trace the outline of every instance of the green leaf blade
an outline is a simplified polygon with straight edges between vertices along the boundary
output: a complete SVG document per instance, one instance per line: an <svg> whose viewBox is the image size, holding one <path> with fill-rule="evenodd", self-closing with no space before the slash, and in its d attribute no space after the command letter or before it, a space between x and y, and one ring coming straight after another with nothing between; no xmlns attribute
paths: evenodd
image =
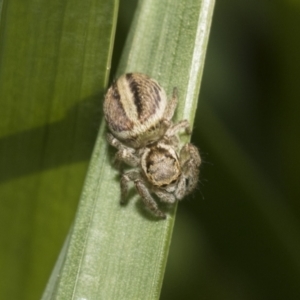
<svg viewBox="0 0 300 300"><path fill-rule="evenodd" d="M0 299L39 299L65 236L73 219L97 132L101 109L99 101L105 92L109 71L117 6L114 1L85 1L71 0L37 1L33 0L15 1L0 1L1 14L0 27L0 151L0 217L1 221L0 232L0 275L3 279L0 284Z"/></svg>
<svg viewBox="0 0 300 300"><path fill-rule="evenodd" d="M65 256L65 261L61 266L55 291L49 299L155 299L159 298L175 217L176 206L170 209L167 220L158 220L147 211L134 191L130 195L128 203L124 206L120 206L119 174L111 164L113 154L105 139L105 126L104 121L101 126L76 218L70 241ZM118 75L127 72L143 72L158 80L170 96L174 85L180 90L180 101L176 116L177 121L185 116L191 123L194 118L208 37L214 1L154 1L140 1L132 27L118 71Z"/></svg>

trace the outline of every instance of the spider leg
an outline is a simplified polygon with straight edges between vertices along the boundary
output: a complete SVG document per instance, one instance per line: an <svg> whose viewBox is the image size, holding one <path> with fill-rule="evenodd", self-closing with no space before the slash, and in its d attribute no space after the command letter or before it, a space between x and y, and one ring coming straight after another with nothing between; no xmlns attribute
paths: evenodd
<svg viewBox="0 0 300 300"><path fill-rule="evenodd" d="M178 103L178 91L176 87L174 87L173 92L172 98L171 99L168 103L165 111L164 116L165 119L170 121L173 117L175 111Z"/></svg>
<svg viewBox="0 0 300 300"><path fill-rule="evenodd" d="M182 174L179 179L177 187L174 193L176 198L176 199L181 200L183 199L186 194L186 181L184 176Z"/></svg>
<svg viewBox="0 0 300 300"><path fill-rule="evenodd" d="M111 133L107 133L107 134L106 138L108 143L112 146L118 149L119 150L125 147L119 140L114 137Z"/></svg>
<svg viewBox="0 0 300 300"><path fill-rule="evenodd" d="M157 189L155 189L154 192L159 198L162 202L168 203L171 204L175 203L176 199L174 195L166 191L161 190Z"/></svg>
<svg viewBox="0 0 300 300"><path fill-rule="evenodd" d="M134 181L138 192L140 195L146 207L150 210L157 216L164 219L166 218L166 215L161 211L159 209L156 202L155 201L151 195L148 189L144 183L141 179L137 179Z"/></svg>
<svg viewBox="0 0 300 300"><path fill-rule="evenodd" d="M184 180L187 179L185 195L186 195L192 192L195 188L198 182L199 171L199 167L201 163L201 158L199 154L198 149L193 145L189 143L185 145L181 148L180 155L180 161L183 173L182 176Z"/></svg>
<svg viewBox="0 0 300 300"><path fill-rule="evenodd" d="M190 143L186 143L182 148L180 152L180 162L183 167L187 162L192 161L194 162L195 166L199 167L201 163L201 157L200 157L198 149L193 145Z"/></svg>
<svg viewBox="0 0 300 300"><path fill-rule="evenodd" d="M140 159L139 158L135 153L134 150L130 148L126 149L125 147L124 149L120 149L115 155L114 159L114 163L118 163L117 164L123 161L124 162L128 165L133 167L137 167L139 164Z"/></svg>
<svg viewBox="0 0 300 300"><path fill-rule="evenodd" d="M185 129L186 134L191 134L191 130L189 126L189 122L187 120L183 120L179 122L178 123L173 125L169 127L166 133L166 136L169 137L176 135L180 130Z"/></svg>
<svg viewBox="0 0 300 300"><path fill-rule="evenodd" d="M140 173L139 172L135 170L132 170L127 172L123 174L122 174L120 183L121 185L121 204L123 204L126 202L126 198L128 191L128 185L130 181L132 181L136 180L140 177Z"/></svg>
<svg viewBox="0 0 300 300"><path fill-rule="evenodd" d="M115 138L112 134L108 133L107 136L107 140L110 145L118 149L117 153L115 155L114 160L114 164L116 164L119 168L121 162L125 162L128 165L133 167L137 167L139 164L139 158L137 154L136 153L135 149L126 146L122 144L119 140Z"/></svg>

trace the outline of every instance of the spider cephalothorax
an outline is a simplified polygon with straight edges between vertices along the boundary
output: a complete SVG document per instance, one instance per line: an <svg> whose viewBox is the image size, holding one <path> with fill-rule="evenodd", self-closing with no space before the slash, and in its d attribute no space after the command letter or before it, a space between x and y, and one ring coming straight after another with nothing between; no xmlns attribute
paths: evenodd
<svg viewBox="0 0 300 300"><path fill-rule="evenodd" d="M125 203L127 194L129 182L133 182L145 205L157 216L165 219L165 214L159 209L155 200L152 196L153 192L163 202L172 204L177 200L181 200L188 194L194 190L198 182L199 168L201 161L199 153L196 147L189 143L183 146L178 154L173 146L166 143L162 140L148 147L144 147L137 150L126 146L121 143L109 133L108 136L108 142L119 150L115 158L119 161L122 161L134 168L121 174L121 192L122 196L121 203Z"/></svg>

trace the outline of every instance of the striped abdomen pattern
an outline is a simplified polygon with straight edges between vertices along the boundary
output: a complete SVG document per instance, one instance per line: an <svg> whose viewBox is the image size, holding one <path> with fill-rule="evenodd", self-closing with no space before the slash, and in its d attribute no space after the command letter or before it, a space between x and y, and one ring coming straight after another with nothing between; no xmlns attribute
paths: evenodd
<svg viewBox="0 0 300 300"><path fill-rule="evenodd" d="M167 97L165 92L161 86L153 79L143 74L137 73L129 73L122 76L111 85L105 97L104 106L104 114L110 130L115 136L125 143L136 148L142 146L158 138L164 133L162 128L162 122L167 103Z"/></svg>

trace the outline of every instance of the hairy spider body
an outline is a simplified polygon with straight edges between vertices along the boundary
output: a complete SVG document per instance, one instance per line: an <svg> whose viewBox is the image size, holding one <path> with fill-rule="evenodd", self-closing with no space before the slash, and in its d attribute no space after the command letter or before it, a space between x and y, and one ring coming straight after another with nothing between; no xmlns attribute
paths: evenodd
<svg viewBox="0 0 300 300"><path fill-rule="evenodd" d="M104 103L104 114L109 128L112 134L108 133L107 138L108 143L118 149L114 160L119 163L124 162L133 168L121 175L121 203L125 203L129 184L133 182L146 207L155 215L162 218L167 217L159 208L152 194L156 195L161 201L171 204L182 199L194 190L197 185L201 160L199 153L196 147L189 143L180 148L178 134L183 129L190 135L189 123L186 119L175 124L171 123L177 104L177 88L173 89L173 96L169 102L165 92L156 81L143 74L137 73L130 73L121 76L108 90Z"/></svg>

